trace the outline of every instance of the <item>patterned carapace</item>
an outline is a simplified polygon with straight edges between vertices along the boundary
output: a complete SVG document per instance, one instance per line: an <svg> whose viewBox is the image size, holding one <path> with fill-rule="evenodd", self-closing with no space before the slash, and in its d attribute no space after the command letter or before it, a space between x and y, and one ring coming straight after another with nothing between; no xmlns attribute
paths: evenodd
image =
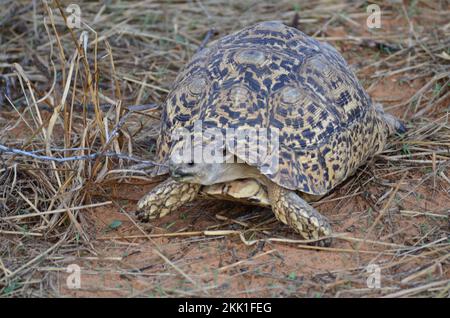
<svg viewBox="0 0 450 318"><path fill-rule="evenodd" d="M161 162L166 162L172 145L171 136L174 129L181 127L192 129L194 122L200 120L204 128L239 128L246 127L278 129L280 133L278 171L265 175L282 187L311 194L325 194L352 173L370 156L383 149L388 135L387 126L341 55L331 46L311 38L296 29L275 21L260 23L220 39L195 55L190 63L180 72L168 97L162 116L161 134L158 140L158 155Z"/></svg>

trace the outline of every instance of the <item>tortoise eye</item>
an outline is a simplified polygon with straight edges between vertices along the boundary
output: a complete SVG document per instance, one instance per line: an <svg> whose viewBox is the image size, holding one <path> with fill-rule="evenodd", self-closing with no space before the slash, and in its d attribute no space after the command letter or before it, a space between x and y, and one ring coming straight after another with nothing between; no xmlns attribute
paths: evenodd
<svg viewBox="0 0 450 318"><path fill-rule="evenodd" d="M204 91L206 84L207 84L205 79L201 77L195 77L188 85L188 87L187 87L190 93L194 95L199 95Z"/></svg>
<svg viewBox="0 0 450 318"><path fill-rule="evenodd" d="M281 93L281 101L284 103L289 104L293 104L297 102L301 99L302 95L300 91L296 88L291 86L288 86L283 89Z"/></svg>

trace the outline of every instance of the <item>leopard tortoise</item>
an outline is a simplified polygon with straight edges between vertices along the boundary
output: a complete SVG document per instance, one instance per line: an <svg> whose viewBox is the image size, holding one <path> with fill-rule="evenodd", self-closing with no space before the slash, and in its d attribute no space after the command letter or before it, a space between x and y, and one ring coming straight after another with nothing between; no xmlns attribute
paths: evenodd
<svg viewBox="0 0 450 318"><path fill-rule="evenodd" d="M331 228L328 220L308 203L322 197L344 180L371 156L383 150L388 136L405 129L400 121L383 111L382 106L372 102L343 58L334 47L309 37L300 31L277 21L267 21L248 27L218 40L194 55L191 61L179 74L166 100L162 114L160 134L157 143L157 153L161 164L160 173L170 172L171 177L158 185L138 202L137 218L142 221L164 216L200 196L241 201L271 207L277 219L291 227L305 239L323 246L331 244ZM193 132L195 123L201 121L203 128L215 128L221 131L246 127L278 131L278 144L277 169L263 169L264 160L254 160L240 156L235 147L214 143L215 150L235 159L217 162L197 160L178 160L182 142L173 136L179 127Z"/></svg>

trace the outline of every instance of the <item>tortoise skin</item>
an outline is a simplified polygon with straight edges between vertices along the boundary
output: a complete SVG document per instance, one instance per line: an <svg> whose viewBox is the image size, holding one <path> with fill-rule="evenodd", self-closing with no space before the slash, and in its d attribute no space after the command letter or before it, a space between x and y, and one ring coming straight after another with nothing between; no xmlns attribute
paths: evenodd
<svg viewBox="0 0 450 318"><path fill-rule="evenodd" d="M379 115L371 100L341 55L331 46L311 38L300 31L277 21L256 24L222 38L193 56L192 60L179 74L167 99L162 115L161 133L157 143L159 162L166 162L172 145L170 136L174 129L182 127L192 130L195 121L201 120L204 128L217 128L221 129L249 127L275 129L279 132L279 170L272 172L261 172L274 182L285 188L315 195L324 195L350 175L370 156L382 150L387 138L386 125ZM251 165L255 165L260 169L260 163L246 162ZM168 172L162 168L158 174Z"/></svg>

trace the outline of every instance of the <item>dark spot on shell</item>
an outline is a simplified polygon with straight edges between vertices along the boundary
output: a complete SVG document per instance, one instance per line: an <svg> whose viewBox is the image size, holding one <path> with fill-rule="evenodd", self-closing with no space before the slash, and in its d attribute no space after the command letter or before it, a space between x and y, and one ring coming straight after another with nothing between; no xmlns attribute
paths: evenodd
<svg viewBox="0 0 450 318"><path fill-rule="evenodd" d="M316 112L317 108L314 104L309 104L307 107L308 111L314 114Z"/></svg>
<svg viewBox="0 0 450 318"><path fill-rule="evenodd" d="M253 78L253 74L250 72L246 72L245 75L245 80L249 85L251 90L255 92L258 92L260 89L260 85L258 81Z"/></svg>
<svg viewBox="0 0 450 318"><path fill-rule="evenodd" d="M310 141L312 141L312 140L315 136L315 132L314 132L309 129L305 129L302 133L302 135Z"/></svg>
<svg viewBox="0 0 450 318"><path fill-rule="evenodd" d="M337 106L342 107L346 105L352 100L351 97L351 96L348 91L345 91L341 93L339 97L336 101Z"/></svg>

